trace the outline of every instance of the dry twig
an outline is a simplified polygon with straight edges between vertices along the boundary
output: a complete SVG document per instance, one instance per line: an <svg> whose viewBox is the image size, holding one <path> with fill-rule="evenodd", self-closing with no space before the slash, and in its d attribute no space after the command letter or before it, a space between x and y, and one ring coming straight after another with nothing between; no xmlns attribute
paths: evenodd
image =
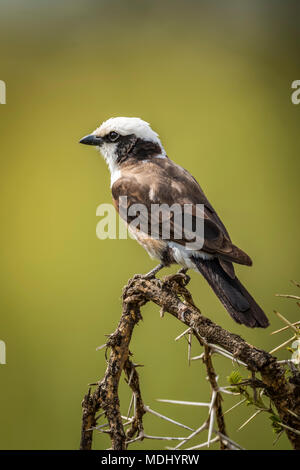
<svg viewBox="0 0 300 470"><path fill-rule="evenodd" d="M107 346L111 350L104 378L97 384L93 393L89 390L82 403L83 410L81 444L81 449L91 449L93 432L96 425L96 415L101 408L105 413L109 427L105 432L109 433L111 440L111 448L119 450L126 449L129 442L156 437L145 435L143 427L143 416L147 409L143 403L136 366L131 362L129 347L133 330L141 317L140 308L150 301L154 302L164 311L172 315L188 327L184 334L192 334L205 349L202 358L205 362L212 391L209 420L200 429L208 429L209 434L207 443L220 440L222 449L236 445L227 437L221 403L221 391L225 391L225 387L218 388L216 375L211 362L211 352L227 352L230 358L245 364L251 372L261 373L261 380L253 385L264 387L264 392L276 407L282 428L286 431L288 437L294 449L300 449L299 425L300 405L300 375L298 370L294 369L291 377L287 379L284 366L278 362L274 356L249 344L239 336L231 333L217 325L200 313L186 287L189 277L183 274L177 274L163 279L145 279L137 275L129 281L123 292L123 310L117 329L108 339ZM120 408L118 388L123 369L133 393L134 400L134 415L132 419L126 417L129 428L125 434ZM218 432L213 429L214 415L218 425ZM183 442L188 442L189 438L173 438ZM218 437L211 439L212 432L216 432ZM215 350L210 350L213 345ZM199 431L194 431L194 436ZM174 439L170 437L164 439Z"/></svg>

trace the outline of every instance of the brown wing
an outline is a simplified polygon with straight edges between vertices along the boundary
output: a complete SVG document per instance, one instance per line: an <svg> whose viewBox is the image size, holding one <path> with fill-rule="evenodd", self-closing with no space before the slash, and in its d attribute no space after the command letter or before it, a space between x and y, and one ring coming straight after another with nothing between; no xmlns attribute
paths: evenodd
<svg viewBox="0 0 300 470"><path fill-rule="evenodd" d="M137 216L128 214L128 210L135 204L143 204L147 209L146 214L139 214L139 219L142 223L140 229L151 235L151 204L165 204L169 206L176 204L189 209L191 225L184 227L182 239L175 238L178 227L173 213L165 212L164 222L169 215L171 229L169 241L174 241L180 244L185 245L191 241L194 227L201 226L199 218L204 219L204 239L201 251L218 256L223 269L233 278L234 272L231 262L248 265L252 264L250 257L232 243L226 229L204 194L196 180L185 170L167 158L161 159L155 159L133 165L126 165L122 170L122 176L112 185L112 193L115 205L121 216L129 223ZM200 215L196 208L196 204L204 204L204 209ZM162 232L162 226L160 226L160 233Z"/></svg>

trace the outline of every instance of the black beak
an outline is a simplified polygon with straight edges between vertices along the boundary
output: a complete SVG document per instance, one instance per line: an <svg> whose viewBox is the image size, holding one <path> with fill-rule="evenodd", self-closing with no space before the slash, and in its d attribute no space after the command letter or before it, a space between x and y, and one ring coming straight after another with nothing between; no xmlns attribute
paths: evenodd
<svg viewBox="0 0 300 470"><path fill-rule="evenodd" d="M79 141L79 143L88 145L101 146L102 142L103 144L103 139L100 137L94 136L96 135L91 134L84 137Z"/></svg>

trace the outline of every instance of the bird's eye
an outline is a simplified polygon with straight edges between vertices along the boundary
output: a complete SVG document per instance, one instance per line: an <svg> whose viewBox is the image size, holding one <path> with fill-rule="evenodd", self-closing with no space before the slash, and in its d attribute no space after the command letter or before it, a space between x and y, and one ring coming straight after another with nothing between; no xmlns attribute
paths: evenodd
<svg viewBox="0 0 300 470"><path fill-rule="evenodd" d="M119 137L119 134L117 132L113 131L111 133L110 131L109 138L111 142L115 142Z"/></svg>

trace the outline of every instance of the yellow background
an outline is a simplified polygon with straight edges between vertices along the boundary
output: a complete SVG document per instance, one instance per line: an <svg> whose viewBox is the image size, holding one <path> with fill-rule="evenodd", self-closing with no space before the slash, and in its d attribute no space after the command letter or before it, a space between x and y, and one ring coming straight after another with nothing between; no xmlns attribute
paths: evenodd
<svg viewBox="0 0 300 470"><path fill-rule="evenodd" d="M79 444L81 420L81 401L89 383L101 378L105 369L104 353L95 349L116 326L121 313L121 289L133 274L150 270L155 264L134 240L97 240L96 235L96 206L111 202L108 168L94 149L78 145L78 140L111 116L138 116L148 121L160 135L169 156L195 176L226 225L234 242L251 255L254 262L253 268L237 267L238 275L265 310L272 322L268 330L251 330L234 323L199 274L193 272L190 287L196 302L206 316L257 346L269 350L289 337L290 333L270 337L271 331L282 326L272 311L276 308L294 322L299 318L299 310L292 300L276 298L275 293L296 293L289 280L299 278L299 129L300 107L291 103L291 82L299 77L299 5L291 1L205 1L19 1L1 1L0 30L0 78L7 84L7 105L0 105L1 211L1 310L0 339L7 343L7 365L0 365L0 445L2 449L77 449ZM155 398L207 401L209 390L203 365L198 361L188 367L186 342L173 340L185 328L167 314L160 320L158 307L147 305L143 310L144 321L135 329L131 348L136 362L144 364L140 372L143 396L146 404L158 411L193 427L198 427L207 415L204 409L156 403ZM262 414L241 431L236 430L255 410L241 406L226 416L229 435L247 449L271 449L274 437L268 416ZM156 435L187 435L179 429L147 414L145 418L146 433ZM223 358L215 357L214 362L223 386L234 365ZM122 412L126 413L130 397L122 376L121 397ZM95 433L94 448L101 449L109 447L108 437ZM164 448L161 441L143 441L132 448ZM288 450L291 446L284 435L275 448ZM225 395L224 410L239 400ZM194 343L192 355L200 354L200 348ZM283 351L277 355L281 358L290 357L290 353Z"/></svg>

